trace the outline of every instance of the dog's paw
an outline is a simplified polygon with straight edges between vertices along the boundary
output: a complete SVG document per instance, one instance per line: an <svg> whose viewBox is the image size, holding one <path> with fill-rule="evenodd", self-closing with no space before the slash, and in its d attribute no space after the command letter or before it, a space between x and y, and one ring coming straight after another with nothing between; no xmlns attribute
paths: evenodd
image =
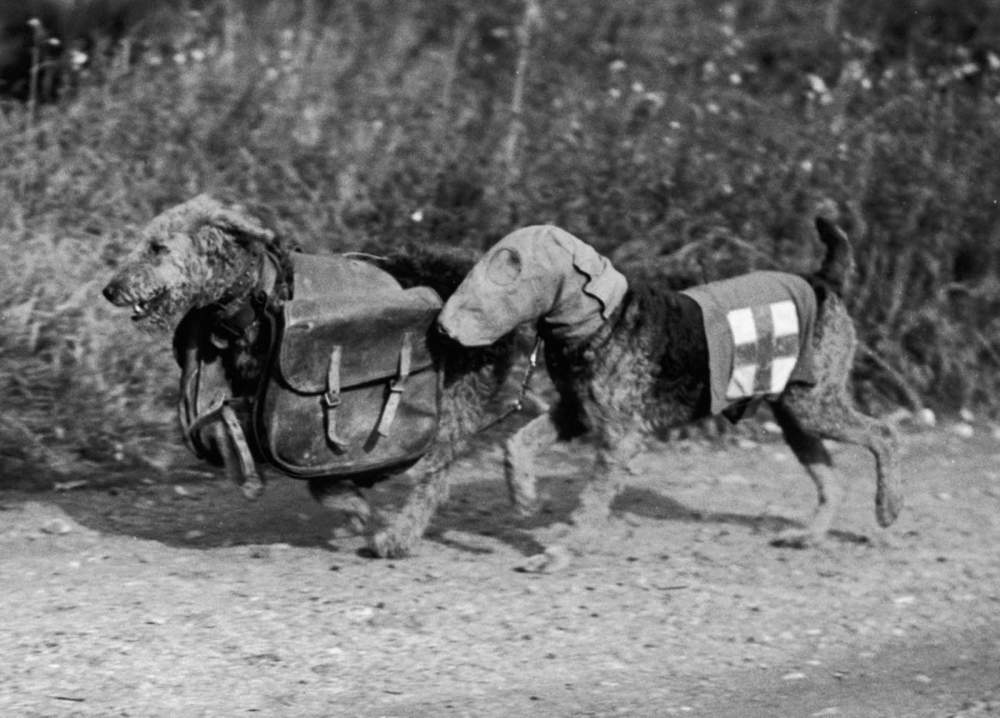
<svg viewBox="0 0 1000 718"><path fill-rule="evenodd" d="M903 507L904 501L901 489L896 486L887 486L883 487L880 483L878 487L876 495L876 518L878 523L882 528L886 528L893 524L897 518Z"/></svg>
<svg viewBox="0 0 1000 718"><path fill-rule="evenodd" d="M572 562L572 554L566 547L558 545L546 547L545 552L528 557L518 570L527 573L541 573L550 574L565 570Z"/></svg>
<svg viewBox="0 0 1000 718"><path fill-rule="evenodd" d="M382 558L400 558L409 556L412 552L415 541L409 538L405 537L390 529L384 529L375 532L369 536L367 542L368 548L375 557Z"/></svg>

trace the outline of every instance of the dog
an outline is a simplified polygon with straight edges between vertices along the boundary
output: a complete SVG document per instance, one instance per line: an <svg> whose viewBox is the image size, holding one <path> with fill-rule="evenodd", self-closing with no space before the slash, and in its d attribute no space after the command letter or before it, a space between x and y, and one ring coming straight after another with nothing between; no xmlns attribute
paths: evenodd
<svg viewBox="0 0 1000 718"><path fill-rule="evenodd" d="M526 516L538 509L533 460L538 451L558 440L587 434L596 447L596 467L569 519L573 526L607 520L611 502L624 483L628 461L639 451L642 440L709 415L724 413L734 420L757 401L769 404L786 441L815 484L819 503L806 529L784 532L776 542L800 547L821 542L829 530L844 492L823 438L867 447L876 461L876 519L883 528L893 524L904 502L897 463L898 441L890 425L856 411L847 388L857 337L841 296L854 259L848 238L834 223L818 217L816 230L827 251L819 271L806 277L778 272L758 272L681 291L670 290L646 271L625 277L591 247L556 226L536 226L515 231L494 245L445 304L438 321L442 331L467 347L487 345L523 322L534 323L544 342L546 367L559 395L551 411L530 421L506 442L505 472L513 503ZM770 358L764 345L737 341L755 333L754 319L770 324L770 344L777 348ZM732 310L717 304L715 295L736 293L740 302L759 305Z"/></svg>
<svg viewBox="0 0 1000 718"><path fill-rule="evenodd" d="M266 221L266 212L231 200L202 195L160 213L139 232L138 244L103 290L105 298L117 307L131 308L133 324L148 332L164 335L196 311L226 330L219 345L233 395L251 394L267 370L268 347L261 329L260 312L272 310L292 296L296 282L290 257L293 247ZM404 472L413 488L398 512L371 510L364 489L387 476L367 476L357 479L309 478L311 495L326 507L346 513L365 528L369 550L378 557L397 557L409 554L426 531L436 509L448 497L448 466L465 449L470 435L497 417L496 399L503 393L517 355L517 338L512 334L485 348L467 348L437 332L431 332L429 348L442 381L439 425L431 448ZM470 271L477 256L457 249L422 247L398 252L386 257L364 256L360 259L388 272L403 287L428 286L446 299Z"/></svg>

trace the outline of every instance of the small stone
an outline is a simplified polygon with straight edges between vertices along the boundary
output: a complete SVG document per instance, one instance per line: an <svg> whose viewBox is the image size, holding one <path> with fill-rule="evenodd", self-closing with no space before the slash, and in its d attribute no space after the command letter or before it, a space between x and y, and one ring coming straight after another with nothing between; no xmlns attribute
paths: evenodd
<svg viewBox="0 0 1000 718"><path fill-rule="evenodd" d="M959 415L963 422L972 423L975 419L973 412L967 408L963 408L959 411Z"/></svg>
<svg viewBox="0 0 1000 718"><path fill-rule="evenodd" d="M789 680L787 681L796 680L801 680L806 678L806 674L802 672L798 671L794 671L786 674L782 676L782 680Z"/></svg>
<svg viewBox="0 0 1000 718"><path fill-rule="evenodd" d="M764 421L761 425L764 431L770 434L781 434L782 430L776 422L768 420L769 421Z"/></svg>
<svg viewBox="0 0 1000 718"><path fill-rule="evenodd" d="M356 606L345 609L345 616L350 622L359 623L370 621L375 615L375 609L370 606Z"/></svg>
<svg viewBox="0 0 1000 718"><path fill-rule="evenodd" d="M950 427L952 433L962 438L973 438L975 431L971 424L961 422L955 424Z"/></svg>
<svg viewBox="0 0 1000 718"><path fill-rule="evenodd" d="M897 605L909 605L915 603L916 597L912 595L902 595L904 596L899 596L893 599L893 603Z"/></svg>
<svg viewBox="0 0 1000 718"><path fill-rule="evenodd" d="M923 408L918 410L915 415L917 423L926 427L932 427L936 425L936 415L930 408Z"/></svg>
<svg viewBox="0 0 1000 718"><path fill-rule="evenodd" d="M69 534L73 529L72 525L68 520L61 518L54 518L45 522L40 528L41 531L48 534L59 535Z"/></svg>
<svg viewBox="0 0 1000 718"><path fill-rule="evenodd" d="M185 540L195 540L204 536L206 534L200 530L195 529L193 530L187 531L184 535Z"/></svg>

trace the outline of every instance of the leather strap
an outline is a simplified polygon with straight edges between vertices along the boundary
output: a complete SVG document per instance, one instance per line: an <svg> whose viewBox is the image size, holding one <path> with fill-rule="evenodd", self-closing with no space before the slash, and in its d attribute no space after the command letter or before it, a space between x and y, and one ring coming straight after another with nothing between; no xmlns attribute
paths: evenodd
<svg viewBox="0 0 1000 718"><path fill-rule="evenodd" d="M331 351L327 375L327 390L323 395L321 400L325 411L326 421L326 437L328 442L341 452L346 451L348 447L347 441L337 433L336 410L341 403L341 384L340 371L343 350L341 345L334 345Z"/></svg>
<svg viewBox="0 0 1000 718"><path fill-rule="evenodd" d="M398 374L389 385L389 394L385 402L377 430L378 434L384 437L388 436L400 404L406 381L411 371L412 355L412 336L410 332L403 332L400 352Z"/></svg>
<svg viewBox="0 0 1000 718"><path fill-rule="evenodd" d="M227 471L235 479L245 497L251 500L258 498L263 492L264 484L257 470L243 430L232 408L228 403L224 403L221 408L221 415L232 446L235 451L239 472L239 476L233 476L233 468L227 460L226 465Z"/></svg>

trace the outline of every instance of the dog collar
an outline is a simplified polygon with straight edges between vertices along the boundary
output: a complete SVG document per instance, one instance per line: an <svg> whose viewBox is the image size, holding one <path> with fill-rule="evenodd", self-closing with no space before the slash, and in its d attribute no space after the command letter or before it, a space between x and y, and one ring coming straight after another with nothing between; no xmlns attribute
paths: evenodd
<svg viewBox="0 0 1000 718"><path fill-rule="evenodd" d="M256 287L247 295L231 301L219 302L212 333L212 343L221 348L227 345L229 341L236 340L245 337L258 320L259 310L267 307L269 300L277 297L280 293L281 280L278 259L269 252L262 254Z"/></svg>

